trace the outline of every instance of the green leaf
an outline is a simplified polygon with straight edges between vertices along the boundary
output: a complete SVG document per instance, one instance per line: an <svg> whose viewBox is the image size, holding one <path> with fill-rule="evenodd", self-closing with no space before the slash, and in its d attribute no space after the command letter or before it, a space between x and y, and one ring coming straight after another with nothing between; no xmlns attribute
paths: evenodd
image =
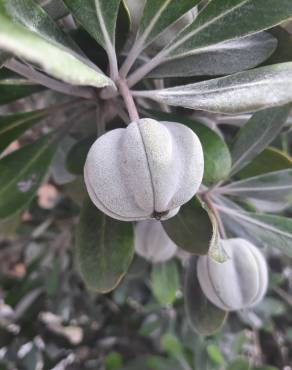
<svg viewBox="0 0 292 370"><path fill-rule="evenodd" d="M212 222L206 210L202 206L198 198L195 197L180 208L180 212L175 216L161 223L168 235L178 247L179 247L190 253L198 255L205 255L208 253L214 230Z"/></svg>
<svg viewBox="0 0 292 370"><path fill-rule="evenodd" d="M286 309L287 309L285 304L282 300L271 297L265 297L264 299L255 309L256 314L259 315L260 318L264 320L268 320L272 317L280 316L285 315Z"/></svg>
<svg viewBox="0 0 292 370"><path fill-rule="evenodd" d="M176 294L179 287L179 275L177 265L175 260L170 260L163 263L153 265L151 275L151 284L153 293L156 298L161 305L169 305L173 304L176 298Z"/></svg>
<svg viewBox="0 0 292 370"><path fill-rule="evenodd" d="M37 85L26 80L19 78L3 78L2 79L0 75L0 106L26 97L43 90L43 87Z"/></svg>
<svg viewBox="0 0 292 370"><path fill-rule="evenodd" d="M55 24L39 6L31 0L0 0L0 48L8 52L16 55L40 66L46 72L54 77L74 85L87 85L97 87L102 87L114 84L112 81L90 63L71 49L69 49L67 37L63 36L58 32Z"/></svg>
<svg viewBox="0 0 292 370"><path fill-rule="evenodd" d="M226 179L228 178L231 168L231 155L226 144L215 132L203 124L178 114L167 113L152 111L147 111L147 114L161 121L163 120L171 122L176 122L184 124L194 131L198 136L202 145L204 156L204 172L203 183L206 185L210 185Z"/></svg>
<svg viewBox="0 0 292 370"><path fill-rule="evenodd" d="M276 27L268 32L278 39L278 46L276 50L272 55L267 61L268 64L273 64L287 62L292 61L292 35L284 29L281 27Z"/></svg>
<svg viewBox="0 0 292 370"><path fill-rule="evenodd" d="M66 166L69 171L73 174L77 175L81 175L83 174L83 170L86 159L88 153L90 148L96 139L96 137L92 136L90 136L82 139L75 144L73 145L68 154L66 160Z"/></svg>
<svg viewBox="0 0 292 370"><path fill-rule="evenodd" d="M114 49L116 24L121 0L110 0L112 1L104 0L65 0L63 1L78 21L97 42L108 52Z"/></svg>
<svg viewBox="0 0 292 370"><path fill-rule="evenodd" d="M208 355L213 362L218 365L224 366L225 364L225 360L223 356L219 347L220 346L218 346L214 344L209 344L207 347L207 351Z"/></svg>
<svg viewBox="0 0 292 370"><path fill-rule="evenodd" d="M142 42L144 47L148 45L153 41L168 27L177 20L184 14L194 7L199 3L199 0L179 0L181 1L173 0L147 0L140 23L138 31L137 39Z"/></svg>
<svg viewBox="0 0 292 370"><path fill-rule="evenodd" d="M0 153L11 143L24 133L27 130L32 127L46 116L46 111L34 111L32 112L11 114L6 116L0 116Z"/></svg>
<svg viewBox="0 0 292 370"><path fill-rule="evenodd" d="M258 176L269 172L273 172L292 168L292 158L284 152L276 148L268 147L261 153L253 159L251 163L250 163L237 173L236 176L237 178L242 179Z"/></svg>
<svg viewBox="0 0 292 370"><path fill-rule="evenodd" d="M127 271L134 255L134 240L132 224L115 220L107 216L101 212L93 205L88 197L84 202L77 231L76 242L76 250L77 260L81 274L88 288L96 292L106 293L114 289L119 283Z"/></svg>
<svg viewBox="0 0 292 370"><path fill-rule="evenodd" d="M81 27L70 31L70 35L74 40L82 49L86 56L96 65L105 72L108 67L108 57L105 50L100 45L96 43L95 39L93 39L89 33Z"/></svg>
<svg viewBox="0 0 292 370"><path fill-rule="evenodd" d="M123 363L123 359L122 355L118 352L111 352L106 356L105 361L105 366L106 370L120 370L122 367Z"/></svg>
<svg viewBox="0 0 292 370"><path fill-rule="evenodd" d="M202 335L212 335L222 327L227 317L227 312L225 312L215 306L204 296L197 278L197 257L192 257L189 262L186 273L185 278L184 293L186 313L190 322L192 328L198 333Z"/></svg>
<svg viewBox="0 0 292 370"><path fill-rule="evenodd" d="M2 68L4 64L11 56L9 53L4 52L0 50L0 69Z"/></svg>
<svg viewBox="0 0 292 370"><path fill-rule="evenodd" d="M21 361L22 363L23 368L29 370L37 370L40 363L43 363L43 357L41 349L35 344L33 342L33 344L30 350L26 352Z"/></svg>
<svg viewBox="0 0 292 370"><path fill-rule="evenodd" d="M243 127L240 131L233 145L232 155L233 163L231 172L234 174L244 167L256 157L260 153L277 137L287 120L291 109L291 105L285 105L287 106L273 108L262 111L255 114L252 117Z"/></svg>
<svg viewBox="0 0 292 370"><path fill-rule="evenodd" d="M229 41L209 47L195 54L168 61L155 68L147 77L155 78L201 76L214 76L230 74L255 67L263 62L271 56L277 46L277 39L265 32L249 36L241 39Z"/></svg>
<svg viewBox="0 0 292 370"><path fill-rule="evenodd" d="M273 172L234 182L228 185L220 188L220 193L226 194L246 199L246 198L259 199L265 200L273 202L282 202L288 204L286 205L292 204L292 169L287 169L279 171Z"/></svg>
<svg viewBox="0 0 292 370"><path fill-rule="evenodd" d="M79 176L75 179L75 180L69 183L62 186L62 192L70 198L75 203L81 208L87 192L84 182L83 177Z"/></svg>
<svg viewBox="0 0 292 370"><path fill-rule="evenodd" d="M232 40L268 29L292 17L292 4L290 0L279 0L275 7L275 0L213 0L203 9L191 25L187 27L165 48L164 52L168 57L176 56L182 56L196 52L201 49L228 40Z"/></svg>
<svg viewBox="0 0 292 370"><path fill-rule="evenodd" d="M50 164L56 151L57 145L56 143L52 143L52 135L46 135L31 144L26 145L11 154L6 156L0 160L0 218L6 218L15 213L19 210L24 208L33 198L47 171Z"/></svg>
<svg viewBox="0 0 292 370"><path fill-rule="evenodd" d="M259 213L246 212L239 208L230 208L225 205L219 205L218 208L222 216L223 221L227 228L234 234L251 240L260 247L271 247L276 248L286 255L292 258L292 219L280 216L263 214Z"/></svg>
<svg viewBox="0 0 292 370"><path fill-rule="evenodd" d="M183 347L181 343L177 337L174 334L170 333L166 333L161 339L161 345L164 350L169 353L172 357L176 358L179 357L184 356L184 352Z"/></svg>
<svg viewBox="0 0 292 370"><path fill-rule="evenodd" d="M17 238L17 230L21 223L21 213L17 213L3 220L0 220L0 242L9 240L13 240Z"/></svg>
<svg viewBox="0 0 292 370"><path fill-rule="evenodd" d="M140 356L135 356L135 359L127 363L127 365L119 369L120 370L138 370L136 369L143 370L180 370L177 366L177 361L170 359L166 358L166 357L150 355L146 355Z"/></svg>
<svg viewBox="0 0 292 370"><path fill-rule="evenodd" d="M56 185L63 185L71 183L77 178L67 170L66 165L66 160L68 153L72 147L76 142L74 138L69 135L64 135L62 139L60 140L58 148L53 162L51 168L51 173L52 179Z"/></svg>
<svg viewBox="0 0 292 370"><path fill-rule="evenodd" d="M43 1L44 5L43 4L43 8L50 16L51 17L56 20L60 19L66 16L69 12L68 10L63 3L62 0L51 0L47 1ZM40 2L42 1L37 1Z"/></svg>
<svg viewBox="0 0 292 370"><path fill-rule="evenodd" d="M251 366L250 362L249 362L244 359L237 359L231 363L228 367L227 370L277 370L275 367L269 366L251 367Z"/></svg>
<svg viewBox="0 0 292 370"><path fill-rule="evenodd" d="M44 36L48 40L61 45L70 49L71 48L77 52L80 52L80 50L70 37L64 32L58 26L44 10L33 0L0 0L0 15L10 18L15 22L20 24L25 27L32 30L40 35Z"/></svg>
<svg viewBox="0 0 292 370"><path fill-rule="evenodd" d="M159 90L137 91L133 91L134 96L141 96L165 104L199 110L230 114L243 113L261 110L269 107L280 106L288 103L292 101L292 62L289 62L270 66L262 67L228 76L201 82Z"/></svg>
<svg viewBox="0 0 292 370"><path fill-rule="evenodd" d="M252 370L252 369L249 362L244 359L238 359L229 364L227 370Z"/></svg>
<svg viewBox="0 0 292 370"><path fill-rule="evenodd" d="M131 17L128 9L125 3L125 0L122 0L120 6L118 15L117 19L116 30L116 48L118 52L123 50L123 46L124 47L126 43L130 32L131 26Z"/></svg>

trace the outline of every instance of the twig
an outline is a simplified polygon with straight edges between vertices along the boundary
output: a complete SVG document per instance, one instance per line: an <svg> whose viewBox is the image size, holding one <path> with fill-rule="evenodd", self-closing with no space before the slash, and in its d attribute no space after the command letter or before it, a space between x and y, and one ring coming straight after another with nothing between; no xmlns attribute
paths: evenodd
<svg viewBox="0 0 292 370"><path fill-rule="evenodd" d="M274 287L273 288L273 289L278 295L279 296L288 304L292 307L292 296L290 295L281 288L276 286Z"/></svg>
<svg viewBox="0 0 292 370"><path fill-rule="evenodd" d="M109 62L110 70L110 76L113 81L116 81L119 75L118 69L118 65L116 53L114 47L111 47L107 52Z"/></svg>
<svg viewBox="0 0 292 370"><path fill-rule="evenodd" d="M105 44L105 48L108 56L110 71L110 76L113 81L117 80L119 75L118 72L118 66L117 57L114 45L108 32L107 26L106 26L104 18L102 14L101 4L97 1L95 1L95 5L96 13L104 40Z"/></svg>
<svg viewBox="0 0 292 370"><path fill-rule="evenodd" d="M131 121L135 121L139 119L139 115L134 101L133 97L125 80L121 78L117 81L117 86L124 101L128 111L129 115Z"/></svg>
<svg viewBox="0 0 292 370"><path fill-rule="evenodd" d="M204 200L210 209L213 213L218 223L219 231L222 238L226 240L227 236L224 225L221 218L220 214L217 209L215 204L214 204L212 199L209 193L206 193L202 195L203 200Z"/></svg>
<svg viewBox="0 0 292 370"><path fill-rule="evenodd" d="M120 69L120 76L124 78L126 78L129 72L136 60L143 48L143 40L137 40L134 44L132 48L126 58L123 64Z"/></svg>
<svg viewBox="0 0 292 370"><path fill-rule="evenodd" d="M158 54L152 59L147 63L146 63L132 73L127 80L129 88L135 85L157 66L164 62L164 58L165 56L163 52L161 52Z"/></svg>
<svg viewBox="0 0 292 370"><path fill-rule="evenodd" d="M63 103L61 104L53 105L42 109L41 111L50 115L53 115L60 112L77 105L80 103L84 102L82 98L77 98Z"/></svg>
<svg viewBox="0 0 292 370"><path fill-rule="evenodd" d="M81 97L87 99L92 99L96 97L94 89L89 87L83 87L75 86L68 84L64 83L49 77L42 73L14 59L11 59L5 62L5 67L21 75L34 82L49 88L50 89L66 94Z"/></svg>

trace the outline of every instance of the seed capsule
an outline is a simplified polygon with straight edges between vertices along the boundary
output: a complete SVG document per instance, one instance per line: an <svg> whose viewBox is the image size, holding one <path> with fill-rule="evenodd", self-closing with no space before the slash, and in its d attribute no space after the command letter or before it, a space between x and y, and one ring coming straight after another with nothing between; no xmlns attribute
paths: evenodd
<svg viewBox="0 0 292 370"><path fill-rule="evenodd" d="M138 222L135 228L135 247L136 253L150 262L156 263L163 262L167 261L175 255L177 250L177 246L173 242L168 236L164 230L160 222L156 221L148 220Z"/></svg>
<svg viewBox="0 0 292 370"><path fill-rule="evenodd" d="M205 295L213 304L222 309L228 311L234 311L253 306L261 301L266 292L268 284L268 271L265 259L257 247L256 247L248 241L240 238L223 240L223 246L230 259L223 263L218 263L207 256L203 256L199 257L197 267L197 273L200 285Z"/></svg>
<svg viewBox="0 0 292 370"><path fill-rule="evenodd" d="M171 122L160 122L147 118L132 122L126 129L115 129L98 138L89 151L85 165L84 172L86 186L92 201L99 209L109 216L124 221L144 220L153 218L161 220L167 219L175 215L179 210L180 206L190 200L196 193L202 181L204 164L203 153L200 141L193 131L182 124Z"/></svg>

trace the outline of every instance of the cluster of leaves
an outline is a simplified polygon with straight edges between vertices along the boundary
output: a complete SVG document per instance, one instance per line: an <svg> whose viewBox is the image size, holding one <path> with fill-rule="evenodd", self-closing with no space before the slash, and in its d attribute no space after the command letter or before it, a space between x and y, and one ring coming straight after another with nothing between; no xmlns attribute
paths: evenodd
<svg viewBox="0 0 292 370"><path fill-rule="evenodd" d="M130 120L125 110L121 80L129 89L128 94L135 97L139 114L161 120L180 122L191 128L199 137L204 150L205 168L203 183L198 196L183 207L177 216L162 224L173 241L185 251L194 255L208 254L219 262L226 258L220 244L220 237L241 236L266 249L267 257L278 251L291 259L292 223L290 216L292 197L292 160L290 156L292 84L292 36L286 23L292 16L291 0L184 0L179 2L166 0L147 0L138 30L133 31L127 1L109 0L0 0L0 102L1 108L0 127L0 224L5 230L34 202L40 185L46 180L58 187L61 193L68 194L80 205L85 197L76 238L80 269L88 286L99 292L108 292L115 288L127 272L134 256L133 225L112 220L96 210L84 195L82 172L87 153L98 133L118 127L124 127ZM193 328L203 334L209 334L223 324L226 315L205 300L196 281L192 280L195 259L191 259L185 281L185 294L186 309ZM155 283L153 291L162 304L172 304L176 296L179 273L172 263L154 267L151 276ZM196 5L200 14L164 46L153 46L166 29ZM177 356L177 352L189 352L189 346L183 349L175 344L175 338L165 337L164 348L171 356L189 366L189 358ZM209 355L224 367L217 348L211 347ZM21 148L11 153L8 149L17 140ZM169 292L166 284L176 288ZM194 307L194 291L198 298Z"/></svg>

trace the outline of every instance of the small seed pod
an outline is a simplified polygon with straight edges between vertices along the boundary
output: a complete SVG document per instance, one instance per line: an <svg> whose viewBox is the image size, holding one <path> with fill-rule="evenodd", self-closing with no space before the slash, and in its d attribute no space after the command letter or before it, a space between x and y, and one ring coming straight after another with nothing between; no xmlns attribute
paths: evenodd
<svg viewBox="0 0 292 370"><path fill-rule="evenodd" d="M205 295L213 304L222 309L228 311L234 311L253 306L261 301L266 292L268 284L268 271L266 262L264 257L258 249L248 241L240 238L236 238L221 241L225 250L230 258L226 262L219 264L207 256L202 256L198 258L197 271L198 278L201 288Z"/></svg>
<svg viewBox="0 0 292 370"><path fill-rule="evenodd" d="M173 242L168 236L164 230L160 222L151 220L147 220L136 223L138 224L135 227L135 247L136 253L150 262L155 263L165 262L171 258L175 255L177 250L177 246Z"/></svg>
<svg viewBox="0 0 292 370"><path fill-rule="evenodd" d="M92 201L99 209L109 216L124 221L130 221L148 219L167 219L175 215L179 210L180 206L188 201L195 195L202 181L204 163L202 147L198 138L191 129L178 123L168 122L159 122L148 118L134 121L125 129L116 129L107 133L96 140L89 151L85 165L84 172L86 186Z"/></svg>

